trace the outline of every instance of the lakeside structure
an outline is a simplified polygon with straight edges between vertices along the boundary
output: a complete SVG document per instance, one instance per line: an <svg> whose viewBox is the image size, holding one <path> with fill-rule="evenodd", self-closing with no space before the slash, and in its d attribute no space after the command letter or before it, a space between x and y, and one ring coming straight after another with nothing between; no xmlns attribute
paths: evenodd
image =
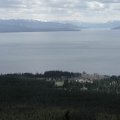
<svg viewBox="0 0 120 120"><path fill-rule="evenodd" d="M50 78L46 80L49 81L53 81L54 82L54 86L56 87L60 87L58 88L63 87L66 85L64 84L68 84L75 83L83 85L82 86L81 85L80 90L85 91L89 89L87 88L86 84L93 84L95 80L96 81L103 80L104 79L108 77L109 76L104 75L100 75L96 73L92 74L89 74L85 72L81 73L80 75L69 77L71 78L65 77L64 76L60 78Z"/></svg>
<svg viewBox="0 0 120 120"><path fill-rule="evenodd" d="M1 82L2 80L7 81L5 80L11 81L15 81L13 82L20 81L34 81L41 82L43 87L46 85L51 88L68 91L72 92L73 91L92 91L106 92L109 93L114 92L118 94L120 94L120 76L110 76L95 74L89 74L84 72L82 73L62 72L64 71L48 71L43 74L38 74L40 73L35 74L29 73L7 74L1 74L0 77Z"/></svg>
<svg viewBox="0 0 120 120"><path fill-rule="evenodd" d="M97 80L101 80L109 77L105 75L100 75L96 73L92 74L89 74L85 72L84 72L80 74L82 75L80 76L79 76L71 78L71 80L73 80L80 83L93 83L93 81Z"/></svg>
<svg viewBox="0 0 120 120"><path fill-rule="evenodd" d="M55 86L58 87L63 87L64 85L64 81L62 80L58 80L60 81L55 81Z"/></svg>

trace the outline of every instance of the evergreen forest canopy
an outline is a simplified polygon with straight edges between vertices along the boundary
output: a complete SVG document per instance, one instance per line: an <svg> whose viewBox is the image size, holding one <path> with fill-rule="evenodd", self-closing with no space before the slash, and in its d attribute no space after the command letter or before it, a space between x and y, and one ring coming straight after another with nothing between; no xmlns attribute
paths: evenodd
<svg viewBox="0 0 120 120"><path fill-rule="evenodd" d="M9 120L12 118L12 120L27 120L25 119L37 120L41 119L42 120L94 120L119 120L120 118L120 82L120 76L108 76L103 79L99 80L93 80L93 82L87 82L89 81L84 82L76 81L77 78L82 79L82 74L84 73L78 73L58 71L47 71L42 74L36 73L37 74L27 73L1 74L0 77L0 120L1 118ZM54 83L58 81L64 81L64 85L62 86L56 86ZM88 88L86 89L88 90L81 89L84 87Z"/></svg>

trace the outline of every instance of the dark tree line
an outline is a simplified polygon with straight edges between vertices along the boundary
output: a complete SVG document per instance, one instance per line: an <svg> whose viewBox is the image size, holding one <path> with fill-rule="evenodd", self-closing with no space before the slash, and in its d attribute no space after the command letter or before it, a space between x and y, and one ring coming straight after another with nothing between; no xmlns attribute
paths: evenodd
<svg viewBox="0 0 120 120"><path fill-rule="evenodd" d="M21 73L7 74L2 74L0 75L0 79L14 79L29 78L60 78L64 77L69 78L77 76L81 76L81 73L77 73L62 71L47 71L42 74L43 73L35 73L37 74L29 73Z"/></svg>

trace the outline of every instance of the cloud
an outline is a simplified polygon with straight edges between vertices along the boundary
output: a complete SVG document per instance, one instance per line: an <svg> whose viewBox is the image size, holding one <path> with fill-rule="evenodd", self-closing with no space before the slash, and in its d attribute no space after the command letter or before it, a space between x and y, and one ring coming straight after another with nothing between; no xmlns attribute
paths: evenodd
<svg viewBox="0 0 120 120"><path fill-rule="evenodd" d="M120 3L112 3L114 4L109 4L109 9L114 10L120 10Z"/></svg>
<svg viewBox="0 0 120 120"><path fill-rule="evenodd" d="M23 5L21 0L1 0L0 3L0 8L11 8L15 7L15 8L19 7L23 7L21 6Z"/></svg>
<svg viewBox="0 0 120 120"><path fill-rule="evenodd" d="M95 1L91 1L93 2L87 2L88 8L92 10L104 10L106 7L107 6L103 3Z"/></svg>
<svg viewBox="0 0 120 120"><path fill-rule="evenodd" d="M119 15L120 9L120 0L0 0L0 18L3 18L7 19L11 18L20 19L30 19L47 20L52 21L50 20L59 21L64 21L68 20L73 21L71 20L89 21L93 22L98 21L102 21L100 20L107 21L116 19L120 19L120 13ZM110 16L113 15L117 17L112 18L114 17ZM106 16L108 17L105 17Z"/></svg>
<svg viewBox="0 0 120 120"><path fill-rule="evenodd" d="M90 2L97 1L95 2L107 3L120 3L120 0L86 0L85 1Z"/></svg>

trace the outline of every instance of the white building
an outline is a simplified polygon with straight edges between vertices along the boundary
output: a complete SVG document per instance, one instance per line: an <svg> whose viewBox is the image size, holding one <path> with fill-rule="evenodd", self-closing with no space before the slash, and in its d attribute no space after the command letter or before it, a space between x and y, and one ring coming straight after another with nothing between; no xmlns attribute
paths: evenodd
<svg viewBox="0 0 120 120"><path fill-rule="evenodd" d="M91 83L92 85L93 81L88 79L81 79L83 78L76 80L76 82L83 83Z"/></svg>
<svg viewBox="0 0 120 120"><path fill-rule="evenodd" d="M83 91L87 91L88 89L88 88L84 86L80 89Z"/></svg>
<svg viewBox="0 0 120 120"><path fill-rule="evenodd" d="M58 87L63 87L64 85L64 81L55 81L55 86Z"/></svg>

